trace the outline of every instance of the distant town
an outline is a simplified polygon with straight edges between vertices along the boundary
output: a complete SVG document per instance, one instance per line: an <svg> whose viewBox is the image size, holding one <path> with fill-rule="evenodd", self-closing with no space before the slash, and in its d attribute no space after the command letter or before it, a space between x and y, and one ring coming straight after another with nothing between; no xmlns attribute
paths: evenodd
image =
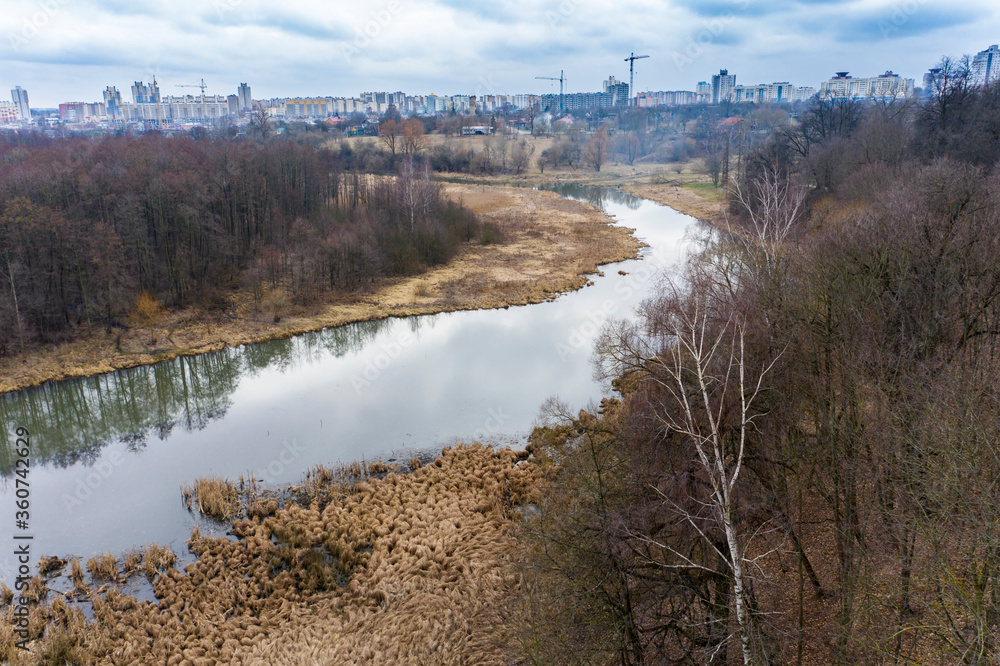
<svg viewBox="0 0 1000 666"><path fill-rule="evenodd" d="M200 93L163 95L155 76L151 82L136 81L131 87L131 101L124 101L120 90L113 86L105 87L102 101L61 103L57 109L31 109L28 90L18 85L11 91L12 102L0 101L0 128L15 129L33 126L62 126L71 130L115 129L128 126L137 129L185 129L196 126L239 125L248 123L252 113L278 120L310 120L341 127L347 124L353 132L364 133L375 119L394 112L402 116L447 114L480 115L530 110L555 115L625 107L672 107L702 104L739 103L788 103L814 99L890 100L904 99L941 89L943 73L936 67L924 74L921 88L915 87L914 79L904 78L890 71L870 77L852 77L848 71L839 72L816 87L792 85L789 81L748 85L737 83L737 74L723 69L705 81L699 81L693 90L631 92L631 85L612 76L602 82L602 91L562 93L565 79L561 71L559 77L535 77L559 82L560 94L498 94L487 91L455 95L410 95L403 92L366 92L357 97L322 97L252 99L250 84L240 82L234 94L207 94L204 79L197 84L174 84L178 87L200 88ZM968 71L974 85L1000 80L1000 47L993 45L972 57ZM634 55L626 61L647 57Z"/></svg>

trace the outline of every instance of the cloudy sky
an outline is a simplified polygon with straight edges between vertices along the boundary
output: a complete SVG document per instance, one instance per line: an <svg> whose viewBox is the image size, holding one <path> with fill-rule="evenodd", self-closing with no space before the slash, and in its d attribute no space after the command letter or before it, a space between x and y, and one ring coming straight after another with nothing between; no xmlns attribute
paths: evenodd
<svg viewBox="0 0 1000 666"><path fill-rule="evenodd" d="M129 100L132 81L157 79L164 95L198 91L174 86L206 80L209 93L232 94L240 82L249 82L254 98L321 95L356 96L362 91L383 90L419 94L558 93L558 83L533 78L566 74L568 91L593 91L611 74L627 82L629 52L651 56L636 63L637 90L693 89L696 83L727 67L740 84L780 81L816 86L836 71L846 70L857 76L871 76L889 69L916 80L944 54L974 53L1000 41L1000 5L994 0L967 0L958 7L950 0L481 0L359 0L334 2L285 0L0 0L0 91L20 85L28 90L33 107L54 106L63 101L98 101L105 86L116 85Z"/></svg>

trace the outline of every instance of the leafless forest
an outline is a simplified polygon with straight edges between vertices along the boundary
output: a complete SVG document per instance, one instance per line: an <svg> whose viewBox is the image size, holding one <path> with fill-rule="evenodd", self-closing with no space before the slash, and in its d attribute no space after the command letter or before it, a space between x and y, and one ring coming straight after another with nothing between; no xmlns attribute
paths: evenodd
<svg viewBox="0 0 1000 666"><path fill-rule="evenodd" d="M679 281L648 302L639 320L607 330L598 351L601 366L622 394L592 414L550 404L551 426L535 433L535 454L549 467L551 489L522 532L527 548L523 644L536 663L572 661L631 664L650 663L994 663L1000 660L1000 409L1000 301L1000 171L1000 89L971 87L959 75L923 104L813 103L794 123L781 123L736 160L724 136L729 208L722 224Z"/></svg>

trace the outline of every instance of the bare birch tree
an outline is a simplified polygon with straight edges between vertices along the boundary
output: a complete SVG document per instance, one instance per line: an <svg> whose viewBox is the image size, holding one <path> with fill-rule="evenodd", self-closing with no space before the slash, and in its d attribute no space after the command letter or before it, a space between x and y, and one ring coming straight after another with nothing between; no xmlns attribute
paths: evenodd
<svg viewBox="0 0 1000 666"><path fill-rule="evenodd" d="M804 213L805 189L794 184L776 169L768 167L742 187L738 181L733 181L732 192L746 214L749 224L738 230L727 220L730 233L744 240L761 256L763 269L769 270L775 267L787 239L795 224Z"/></svg>
<svg viewBox="0 0 1000 666"><path fill-rule="evenodd" d="M738 528L737 510L749 439L756 429L755 420L764 415L756 404L765 388L764 380L776 363L777 357L757 368L750 368L745 341L745 325L731 309L716 313L704 297L679 294L675 288L672 298L667 299L669 310L657 317L653 339L642 338L636 329L627 326L616 333L606 332L599 346L600 353L615 366L615 373L638 368L661 389L663 400L653 414L667 435L678 436L689 445L708 489L707 503L714 523L724 536L724 547L708 533L703 517L694 515L656 488L658 494L693 528L725 565L726 572L718 572L681 554L668 543L655 544L672 557L663 566L704 570L724 574L730 583L744 664L757 663L757 651L753 645L753 623L749 602L749 569L755 561L746 559L746 540Z"/></svg>

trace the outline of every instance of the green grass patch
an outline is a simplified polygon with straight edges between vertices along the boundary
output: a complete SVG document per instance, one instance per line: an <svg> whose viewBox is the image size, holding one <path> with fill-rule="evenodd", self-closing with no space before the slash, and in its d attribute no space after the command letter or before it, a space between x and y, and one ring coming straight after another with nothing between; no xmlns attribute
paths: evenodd
<svg viewBox="0 0 1000 666"><path fill-rule="evenodd" d="M693 182L682 184L682 187L692 190L701 197L711 201L723 201L725 193L723 188L716 187L712 182Z"/></svg>

